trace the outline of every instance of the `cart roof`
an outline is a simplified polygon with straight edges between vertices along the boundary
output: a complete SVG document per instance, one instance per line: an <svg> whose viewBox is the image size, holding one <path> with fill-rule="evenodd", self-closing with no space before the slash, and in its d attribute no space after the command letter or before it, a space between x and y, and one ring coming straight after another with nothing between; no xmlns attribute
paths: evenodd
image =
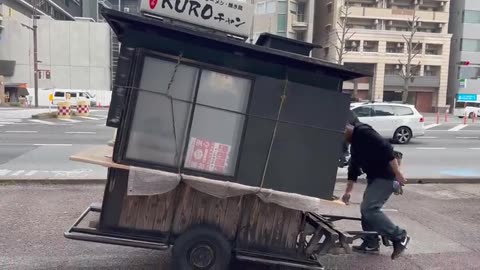
<svg viewBox="0 0 480 270"><path fill-rule="evenodd" d="M252 44L239 40L204 31L200 31L185 26L174 24L160 20L122 12L111 9L102 8L101 13L116 34L121 43L125 37L124 34L130 29L139 30L145 33L152 34L170 36L186 41L193 44L204 44L217 50L244 53L259 59L268 59L268 61L294 66L307 70L316 69L321 69L335 77L341 78L344 80L350 80L362 77L372 76L371 73L358 72L340 65L335 64L322 60L284 51Z"/></svg>

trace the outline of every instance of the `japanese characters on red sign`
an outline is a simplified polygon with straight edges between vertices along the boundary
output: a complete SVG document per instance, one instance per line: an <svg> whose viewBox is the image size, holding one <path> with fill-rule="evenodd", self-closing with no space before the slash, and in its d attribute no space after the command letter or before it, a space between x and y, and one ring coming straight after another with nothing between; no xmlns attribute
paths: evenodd
<svg viewBox="0 0 480 270"><path fill-rule="evenodd" d="M229 145L213 142L203 139L194 138L192 137L190 141L185 165L187 168L194 169L216 173L222 174L226 174L227 172L228 165L231 148Z"/></svg>

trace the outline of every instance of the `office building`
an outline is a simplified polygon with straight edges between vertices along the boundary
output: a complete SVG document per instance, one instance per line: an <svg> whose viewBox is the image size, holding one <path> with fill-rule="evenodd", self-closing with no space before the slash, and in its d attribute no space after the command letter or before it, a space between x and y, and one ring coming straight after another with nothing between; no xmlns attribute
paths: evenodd
<svg viewBox="0 0 480 270"><path fill-rule="evenodd" d="M337 37L337 33L342 33L343 25L351 29L346 37L343 64L365 71L369 70L374 74L373 78L364 78L352 82L344 83L344 90L351 93L356 90L358 98L379 101L401 101L404 82L401 75L407 61L407 43L404 37L408 38L410 34L408 24L414 17L418 17L417 30L413 38L415 50L416 57L412 61L414 78L410 85L408 99L408 103L413 104L422 112L429 112L445 108L447 104L448 71L451 36L448 31L450 0L317 0L315 8L315 25L313 42L324 47L314 51L314 56L334 62L338 62L338 55L336 49L340 47L340 43ZM347 5L348 15L344 12Z"/></svg>
<svg viewBox="0 0 480 270"><path fill-rule="evenodd" d="M452 39L451 52L449 86L448 98L451 103L455 101L480 101L480 97L476 96L480 94L480 1L476 0L456 0L451 2L450 21L450 31L453 35ZM461 62L470 62L470 65L461 64Z"/></svg>

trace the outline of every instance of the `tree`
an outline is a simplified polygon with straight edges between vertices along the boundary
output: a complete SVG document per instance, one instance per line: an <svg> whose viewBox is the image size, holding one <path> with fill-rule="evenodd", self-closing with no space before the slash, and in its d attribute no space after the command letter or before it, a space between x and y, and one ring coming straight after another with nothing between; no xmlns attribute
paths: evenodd
<svg viewBox="0 0 480 270"><path fill-rule="evenodd" d="M414 37L417 32L420 18L416 14L416 10L417 6L414 4L413 9L412 18L407 21L409 35L401 35L406 42L407 56L406 64L399 60L401 66L404 66L401 70L400 76L404 81L402 95L402 102L407 103L410 85L414 80L416 76L415 72L412 72L420 65L420 61L418 64L412 64L417 55L420 53L419 48L420 42L414 42Z"/></svg>
<svg viewBox="0 0 480 270"><path fill-rule="evenodd" d="M343 65L344 56L349 52L346 49L346 42L350 40L356 33L350 33L351 27L349 26L350 4L350 0L345 0L345 4L340 8L340 18L344 18L337 21L338 29L334 32L336 32L337 38L338 43L334 45L337 53L337 64Z"/></svg>
<svg viewBox="0 0 480 270"><path fill-rule="evenodd" d="M350 0L345 0L344 5L340 9L340 18L344 18L337 21L338 28L335 32L337 36L337 40L338 42L334 45L336 50L337 56L337 62L339 65L343 65L344 56L349 52L346 49L346 42L350 40L355 34L356 32L350 33L351 27L349 26L350 4ZM356 98L358 90L357 91L358 85L354 79L354 88L353 97Z"/></svg>

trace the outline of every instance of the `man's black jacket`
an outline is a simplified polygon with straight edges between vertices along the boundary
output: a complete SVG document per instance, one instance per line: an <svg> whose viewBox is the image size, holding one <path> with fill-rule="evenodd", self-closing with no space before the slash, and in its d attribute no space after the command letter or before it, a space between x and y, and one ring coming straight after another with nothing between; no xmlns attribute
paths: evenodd
<svg viewBox="0 0 480 270"><path fill-rule="evenodd" d="M372 127L366 124L359 123L354 126L351 144L351 158L348 170L348 179L350 180L357 181L358 177L362 174L362 171L367 174L367 180L372 181L379 178L389 180L395 180L395 175L389 163L395 158L392 145L378 134Z"/></svg>

